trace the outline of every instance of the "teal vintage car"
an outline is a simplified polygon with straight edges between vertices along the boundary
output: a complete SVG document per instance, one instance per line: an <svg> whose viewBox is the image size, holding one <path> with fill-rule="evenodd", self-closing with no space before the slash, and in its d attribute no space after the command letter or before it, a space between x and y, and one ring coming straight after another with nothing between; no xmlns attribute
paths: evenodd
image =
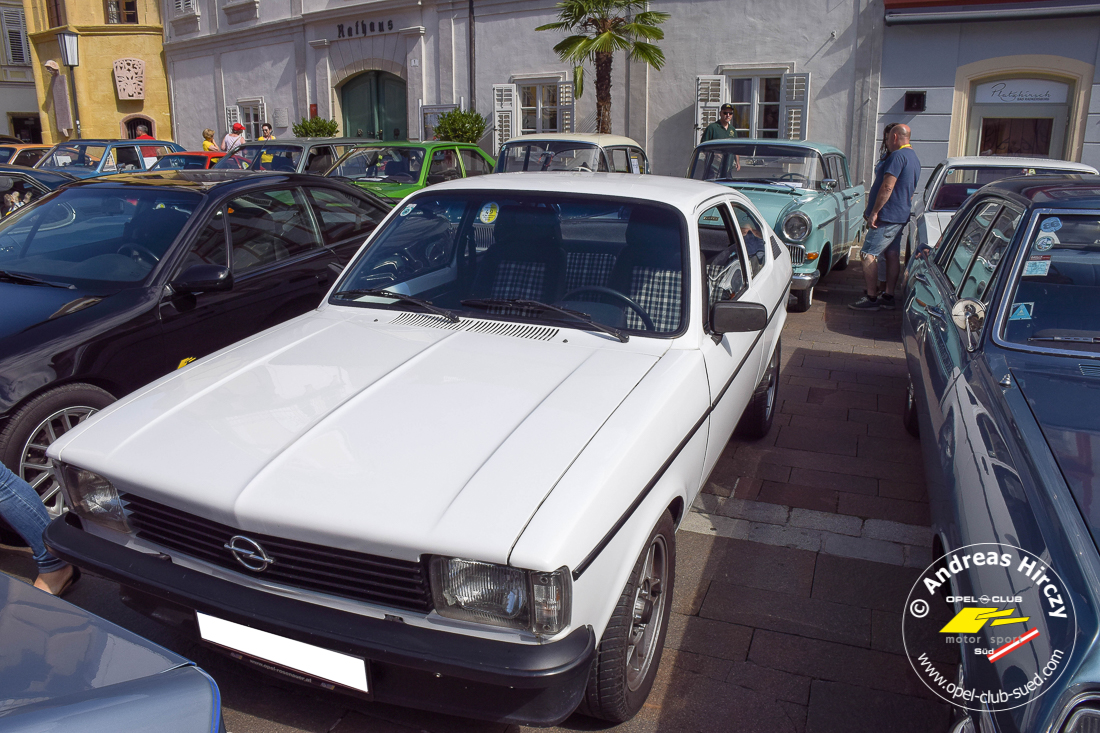
<svg viewBox="0 0 1100 733"><path fill-rule="evenodd" d="M861 240L865 226L863 218L866 194L863 184L853 185L845 154L838 149L819 143L770 139L727 139L702 143L694 150L687 174L689 178L711 181L730 186L743 192L770 222L789 249L794 269L791 291L795 303L789 309L800 313L811 308L815 285L832 270L842 270L848 266L850 247Z"/></svg>

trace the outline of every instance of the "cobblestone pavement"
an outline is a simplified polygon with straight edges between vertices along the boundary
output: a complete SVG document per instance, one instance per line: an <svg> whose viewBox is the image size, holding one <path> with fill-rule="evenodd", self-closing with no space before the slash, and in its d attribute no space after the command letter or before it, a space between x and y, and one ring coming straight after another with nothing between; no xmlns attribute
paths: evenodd
<svg viewBox="0 0 1100 733"><path fill-rule="evenodd" d="M834 273L819 286L810 312L790 315L784 329L779 413L768 436L751 444L732 440L678 536L675 605L657 683L644 709L633 721L613 729L576 715L554 730L798 732L945 731L950 710L927 690L909 666L902 647L900 625L904 601L920 569L930 562L931 539L919 444L905 432L900 421L906 374L899 336L900 312L856 313L846 307L862 291L860 266L855 261L847 271ZM68 599L194 659L214 676L223 692L225 720L230 733L356 732L391 733L535 730L481 723L324 695L278 683L242 667L119 605L113 584L87 577ZM0 551L0 569L26 578L33 573L29 555Z"/></svg>

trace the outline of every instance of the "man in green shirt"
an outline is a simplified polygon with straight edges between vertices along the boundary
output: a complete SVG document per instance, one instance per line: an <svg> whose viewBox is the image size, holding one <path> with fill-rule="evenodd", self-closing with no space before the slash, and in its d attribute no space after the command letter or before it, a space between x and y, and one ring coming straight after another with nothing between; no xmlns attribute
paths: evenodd
<svg viewBox="0 0 1100 733"><path fill-rule="evenodd" d="M734 112L734 108L732 104L725 103L721 106L719 114L719 121L712 123L706 127L702 135L700 142L705 142L716 139L722 140L736 137L736 131L731 124Z"/></svg>

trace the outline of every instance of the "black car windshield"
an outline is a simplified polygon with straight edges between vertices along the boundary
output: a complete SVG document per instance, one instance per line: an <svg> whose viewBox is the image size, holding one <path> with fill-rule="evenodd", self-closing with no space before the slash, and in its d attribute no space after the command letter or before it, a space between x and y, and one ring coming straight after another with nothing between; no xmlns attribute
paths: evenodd
<svg viewBox="0 0 1100 733"><path fill-rule="evenodd" d="M104 156L108 154L107 146L100 144L87 144L67 143L56 147L52 152L38 163L37 167L44 168L65 168L95 170L99 165Z"/></svg>
<svg viewBox="0 0 1100 733"><path fill-rule="evenodd" d="M929 209L937 211L957 211L969 196L985 185L1008 177L1034 175L1062 175L1079 172L1062 170L1055 168L1027 167L960 166L948 169Z"/></svg>
<svg viewBox="0 0 1100 733"><path fill-rule="evenodd" d="M754 183L778 183L800 188L818 189L825 177L821 156L816 150L791 146L745 143L741 144L706 145L697 149L691 165L690 177L698 180Z"/></svg>
<svg viewBox="0 0 1100 733"><path fill-rule="evenodd" d="M150 170L171 170L194 169L205 169L207 164L208 156L196 155L176 154L178 155L166 155L162 157L154 164Z"/></svg>
<svg viewBox="0 0 1100 733"><path fill-rule="evenodd" d="M35 205L25 207L0 222L0 270L29 275L48 280L80 284L84 281L97 281L101 283L129 283L143 280L163 256L201 201L201 196L194 193L161 189L112 188L65 189Z"/></svg>
<svg viewBox="0 0 1100 733"><path fill-rule="evenodd" d="M271 144L250 144L242 146L236 153L222 158L214 167L215 169L276 171L287 172L295 172L302 154L302 146Z"/></svg>
<svg viewBox="0 0 1100 733"><path fill-rule="evenodd" d="M683 217L670 207L597 197L493 191L420 195L405 204L350 267L330 300L334 304L416 311L419 305L362 292L383 289L424 300L465 317L542 322L585 328L584 317L611 328L647 335L670 335L680 330L683 314L686 262ZM585 314L582 318L527 303L516 305L517 299Z"/></svg>
<svg viewBox="0 0 1100 733"><path fill-rule="evenodd" d="M340 176L355 180L373 181L397 183L419 183L424 157L424 149L420 148L393 146L361 148L351 150L325 175Z"/></svg>
<svg viewBox="0 0 1100 733"><path fill-rule="evenodd" d="M1045 214L1041 216L1029 239L1021 273L1011 294L1002 336L1006 341L1026 346L1100 352L1100 215Z"/></svg>
<svg viewBox="0 0 1100 733"><path fill-rule="evenodd" d="M519 141L507 143L502 149L495 172L538 171L607 171L608 169L597 145L593 144L560 140L553 141Z"/></svg>

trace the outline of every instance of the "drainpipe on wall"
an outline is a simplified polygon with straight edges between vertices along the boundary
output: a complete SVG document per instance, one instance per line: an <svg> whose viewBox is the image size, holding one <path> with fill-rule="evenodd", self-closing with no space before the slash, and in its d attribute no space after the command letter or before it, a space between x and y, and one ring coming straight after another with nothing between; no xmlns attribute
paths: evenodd
<svg viewBox="0 0 1100 733"><path fill-rule="evenodd" d="M469 110L476 111L476 71L475 58L476 54L475 35L475 29L474 0L468 0L468 13L469 17L468 26L468 43L469 69L470 103Z"/></svg>

